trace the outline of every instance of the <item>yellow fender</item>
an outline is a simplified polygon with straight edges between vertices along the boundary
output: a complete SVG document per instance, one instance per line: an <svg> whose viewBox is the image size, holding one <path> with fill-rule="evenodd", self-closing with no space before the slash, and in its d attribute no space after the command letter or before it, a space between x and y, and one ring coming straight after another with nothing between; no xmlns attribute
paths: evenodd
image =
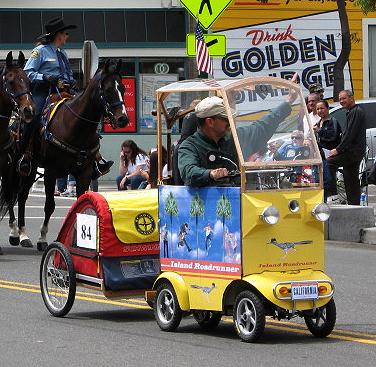
<svg viewBox="0 0 376 367"><path fill-rule="evenodd" d="M172 272L163 272L157 279L153 285L153 289L156 289L159 284L166 280L171 283L173 287L177 297L180 307L184 311L190 311L190 306L188 290L182 276L176 273Z"/></svg>

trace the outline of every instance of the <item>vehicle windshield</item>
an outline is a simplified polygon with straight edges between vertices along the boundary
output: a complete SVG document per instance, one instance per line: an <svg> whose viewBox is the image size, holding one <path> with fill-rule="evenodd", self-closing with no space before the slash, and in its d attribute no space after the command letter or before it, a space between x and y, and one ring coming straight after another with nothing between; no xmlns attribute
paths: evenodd
<svg viewBox="0 0 376 367"><path fill-rule="evenodd" d="M226 97L233 116L234 124L232 128L232 133L240 151L239 162L245 167L246 177L246 188L250 190L273 189L283 189L297 187L315 187L320 185L320 154L316 142L312 126L313 121L306 114L305 102L298 85L292 89L290 85L278 78L273 82L273 78L264 79L259 78L226 88ZM288 103L291 98L291 94L296 97L292 103Z"/></svg>

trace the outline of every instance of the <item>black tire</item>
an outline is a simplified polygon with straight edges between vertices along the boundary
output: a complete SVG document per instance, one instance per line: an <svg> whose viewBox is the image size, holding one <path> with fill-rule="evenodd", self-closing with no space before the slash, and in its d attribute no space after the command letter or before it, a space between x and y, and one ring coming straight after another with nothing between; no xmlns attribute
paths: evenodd
<svg viewBox="0 0 376 367"><path fill-rule="evenodd" d="M255 294L251 291L247 290L241 292L236 298L233 313L234 324L237 332L242 341L249 342L256 342L262 335L265 328L265 309L262 300Z"/></svg>
<svg viewBox="0 0 376 367"><path fill-rule="evenodd" d="M172 286L168 283L162 283L157 287L156 296L153 307L155 318L161 330L166 331L172 331L176 329L179 325L181 321L182 317L182 311L179 305L177 297L175 292Z"/></svg>
<svg viewBox="0 0 376 367"><path fill-rule="evenodd" d="M324 306L316 309L314 313L307 313L303 316L308 329L314 336L319 338L323 338L327 336L331 333L334 328L336 321L336 308L335 303L333 298ZM321 324L320 321L324 321Z"/></svg>
<svg viewBox="0 0 376 367"><path fill-rule="evenodd" d="M193 316L197 322L200 327L204 330L209 331L213 330L217 327L220 322L222 317L221 312L209 311L195 310L197 311L193 311Z"/></svg>
<svg viewBox="0 0 376 367"><path fill-rule="evenodd" d="M75 300L76 288L76 276L71 256L69 252L61 243L53 242L48 246L43 254L40 267L40 283L42 298L47 308L52 315L58 317L64 317L71 309Z"/></svg>

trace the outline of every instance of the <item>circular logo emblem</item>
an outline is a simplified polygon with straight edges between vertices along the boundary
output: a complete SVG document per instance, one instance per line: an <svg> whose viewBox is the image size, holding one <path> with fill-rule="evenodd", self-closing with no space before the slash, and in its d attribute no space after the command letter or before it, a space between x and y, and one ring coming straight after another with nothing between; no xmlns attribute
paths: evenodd
<svg viewBox="0 0 376 367"><path fill-rule="evenodd" d="M166 63L156 63L154 66L154 72L157 74L167 74L169 71L169 65Z"/></svg>
<svg viewBox="0 0 376 367"><path fill-rule="evenodd" d="M144 235L148 235L152 233L155 229L155 222L153 217L148 213L139 213L135 218L135 227L138 232Z"/></svg>

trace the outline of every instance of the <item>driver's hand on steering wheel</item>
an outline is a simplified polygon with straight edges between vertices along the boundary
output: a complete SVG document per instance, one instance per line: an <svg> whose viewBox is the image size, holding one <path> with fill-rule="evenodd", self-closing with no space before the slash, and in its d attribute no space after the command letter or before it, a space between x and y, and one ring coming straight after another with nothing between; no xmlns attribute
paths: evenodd
<svg viewBox="0 0 376 367"><path fill-rule="evenodd" d="M210 171L210 175L209 173L211 179L216 180L220 179L224 177L227 177L229 173L227 169L228 168L217 168L219 169L214 169Z"/></svg>

